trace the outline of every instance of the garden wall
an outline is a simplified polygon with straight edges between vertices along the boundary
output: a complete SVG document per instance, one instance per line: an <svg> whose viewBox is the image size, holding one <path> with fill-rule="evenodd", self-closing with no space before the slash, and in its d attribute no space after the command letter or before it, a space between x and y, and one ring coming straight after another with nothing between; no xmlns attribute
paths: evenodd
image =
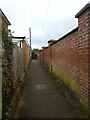
<svg viewBox="0 0 90 120"><path fill-rule="evenodd" d="M87 107L89 106L90 107L90 69L90 31L90 3L88 3L85 7L78 12L75 17L78 18L78 27L73 30L64 36L48 46L38 53L38 59L44 62L44 63L48 63L50 70L55 75L61 80L62 80L69 90L73 91L74 94L79 97L80 101L81 104Z"/></svg>

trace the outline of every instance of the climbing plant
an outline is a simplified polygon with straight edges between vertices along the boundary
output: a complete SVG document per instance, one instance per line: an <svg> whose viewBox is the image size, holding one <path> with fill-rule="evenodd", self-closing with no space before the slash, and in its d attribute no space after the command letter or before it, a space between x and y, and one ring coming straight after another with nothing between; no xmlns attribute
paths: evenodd
<svg viewBox="0 0 90 120"><path fill-rule="evenodd" d="M8 110L10 110L10 104L13 97L14 92L13 81L13 68L12 70L13 66L12 68L13 62L13 47L14 47L13 45L11 36L8 36L8 31L7 31L4 29L2 29L2 40L3 46L2 44L3 48L2 63L2 116L4 119L7 115L8 117Z"/></svg>

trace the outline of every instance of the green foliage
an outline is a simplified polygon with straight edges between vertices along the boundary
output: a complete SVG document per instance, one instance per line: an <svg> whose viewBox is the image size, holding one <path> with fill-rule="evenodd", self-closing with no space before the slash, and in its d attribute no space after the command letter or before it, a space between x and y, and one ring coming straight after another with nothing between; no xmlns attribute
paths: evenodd
<svg viewBox="0 0 90 120"><path fill-rule="evenodd" d="M14 93L13 82L13 71L12 67L13 63L13 56L12 58L13 49L14 45L13 45L11 36L8 36L8 32L3 29L2 32L2 36L3 48L2 63L2 106L3 104L2 109L2 115L4 119L5 117L5 115L10 108L10 104Z"/></svg>
<svg viewBox="0 0 90 120"><path fill-rule="evenodd" d="M32 51L32 59L37 59L37 54L39 50L38 48L34 48Z"/></svg>

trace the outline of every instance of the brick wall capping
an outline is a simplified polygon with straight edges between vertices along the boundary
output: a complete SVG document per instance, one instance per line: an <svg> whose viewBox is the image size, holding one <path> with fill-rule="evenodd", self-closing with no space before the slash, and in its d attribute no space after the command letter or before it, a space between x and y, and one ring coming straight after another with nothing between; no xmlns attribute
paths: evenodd
<svg viewBox="0 0 90 120"><path fill-rule="evenodd" d="M42 48L43 50L47 48L48 47L44 46Z"/></svg>
<svg viewBox="0 0 90 120"><path fill-rule="evenodd" d="M57 41L52 39L47 42L49 43Z"/></svg>
<svg viewBox="0 0 90 120"><path fill-rule="evenodd" d="M52 39L48 41L48 44L49 46L56 42L57 41Z"/></svg>
<svg viewBox="0 0 90 120"><path fill-rule="evenodd" d="M54 40L54 41L51 45L55 44L61 40L64 40L62 39L73 33L74 32L78 31L78 27L77 27L62 37L57 40ZM43 49L46 49L50 46L48 46ZM54 39L47 41L49 42L53 40Z"/></svg>
<svg viewBox="0 0 90 120"><path fill-rule="evenodd" d="M61 40L63 40L63 38L65 38L71 34L77 31L78 31L78 27L77 27L71 31L70 32L66 34L62 37L55 41L52 45L55 44Z"/></svg>
<svg viewBox="0 0 90 120"><path fill-rule="evenodd" d="M11 24L1 9L0 10L0 16L4 21L7 25L11 25Z"/></svg>
<svg viewBox="0 0 90 120"><path fill-rule="evenodd" d="M82 13L83 15L83 11L84 12L88 9L90 9L90 2L89 2L75 15L75 18L78 18Z"/></svg>
<svg viewBox="0 0 90 120"><path fill-rule="evenodd" d="M42 50L42 51L48 48L50 46L48 46L43 49Z"/></svg>

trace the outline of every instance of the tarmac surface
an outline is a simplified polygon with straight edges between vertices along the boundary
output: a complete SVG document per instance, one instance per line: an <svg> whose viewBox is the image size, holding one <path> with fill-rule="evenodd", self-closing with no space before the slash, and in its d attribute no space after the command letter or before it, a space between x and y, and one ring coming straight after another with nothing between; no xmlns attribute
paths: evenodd
<svg viewBox="0 0 90 120"><path fill-rule="evenodd" d="M53 79L48 71L44 68L43 67L37 60L32 60L30 64L30 67L26 76L25 81L26 79L26 84L25 84L23 93L18 105L16 112L15 118L80 118L80 116L78 112L77 111L67 99L63 93L62 90L62 88L57 87L57 85L55 79Z"/></svg>

